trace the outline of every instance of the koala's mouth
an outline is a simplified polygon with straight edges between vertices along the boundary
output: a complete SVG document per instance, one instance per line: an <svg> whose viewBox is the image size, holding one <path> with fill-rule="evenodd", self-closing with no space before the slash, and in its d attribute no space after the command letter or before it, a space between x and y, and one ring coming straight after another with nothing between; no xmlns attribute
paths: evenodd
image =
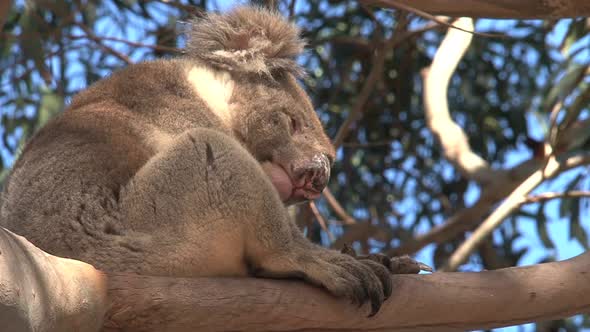
<svg viewBox="0 0 590 332"><path fill-rule="evenodd" d="M262 162L262 167L278 192L282 202L286 204L292 204L308 200L312 200L318 198L322 192L314 188L312 184L307 181L303 178L295 182L286 169L282 165L271 162Z"/></svg>

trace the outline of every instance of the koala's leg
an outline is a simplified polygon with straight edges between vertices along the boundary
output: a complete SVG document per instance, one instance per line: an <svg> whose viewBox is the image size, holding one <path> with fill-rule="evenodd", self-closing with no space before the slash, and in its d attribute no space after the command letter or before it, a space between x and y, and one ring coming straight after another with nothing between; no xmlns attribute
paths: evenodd
<svg viewBox="0 0 590 332"><path fill-rule="evenodd" d="M122 212L133 231L153 235L152 247L156 247L147 260L154 271L142 271L148 273L195 276L219 276L244 274L248 271L259 276L278 278L302 278L316 285L324 287L336 296L343 296L359 304L371 301L373 314L377 311L385 298L391 294L391 279L388 271L382 264L369 260L358 260L350 256L314 245L305 239L289 216L274 187L258 162L233 138L213 130L197 129L182 134L146 164L123 191Z"/></svg>
<svg viewBox="0 0 590 332"><path fill-rule="evenodd" d="M254 255L251 259L256 262L256 275L264 277L281 278L298 277L318 286L324 287L335 296L344 297L359 305L371 301L371 311L370 316L374 315L379 309L383 301L392 294L392 280L389 272L384 265L369 259L360 259L312 244L299 234L299 230L293 230L294 235L290 241L282 243L276 243L275 249L270 249L264 254Z"/></svg>

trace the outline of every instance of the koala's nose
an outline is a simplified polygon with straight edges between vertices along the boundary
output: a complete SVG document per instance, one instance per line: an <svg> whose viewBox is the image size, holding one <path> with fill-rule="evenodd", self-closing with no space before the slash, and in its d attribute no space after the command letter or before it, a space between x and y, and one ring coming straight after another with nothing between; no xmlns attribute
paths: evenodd
<svg viewBox="0 0 590 332"><path fill-rule="evenodd" d="M330 176L330 164L329 160L326 155L322 154L316 154L305 167L301 175L303 179L304 187L305 189L321 193L326 186L329 180Z"/></svg>

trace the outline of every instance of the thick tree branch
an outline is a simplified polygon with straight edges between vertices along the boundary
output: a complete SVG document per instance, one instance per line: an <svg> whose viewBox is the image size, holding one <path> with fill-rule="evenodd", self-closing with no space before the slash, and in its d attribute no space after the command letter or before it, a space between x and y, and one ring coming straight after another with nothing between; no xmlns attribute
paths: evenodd
<svg viewBox="0 0 590 332"><path fill-rule="evenodd" d="M450 28L436 53L429 70L423 72L425 86L423 95L424 99L426 123L442 146L444 155L466 178L475 180L482 185L482 194L479 199L474 205L460 210L450 217L441 225L432 229L427 233L417 236L414 240L387 252L391 255L410 254L419 250L430 243L445 243L459 234L476 226L494 204L507 195L532 173L540 167L540 162L534 159L523 163L511 170L494 170L481 158L471 150L466 136L462 129L454 122L450 116L446 94L449 81L452 74L471 41L472 35ZM463 18L455 23L469 30L474 29L471 20Z"/></svg>
<svg viewBox="0 0 590 332"><path fill-rule="evenodd" d="M300 282L253 279L178 279L131 276L113 276L108 292L115 304L107 314L108 326L119 326L105 331L192 331L196 328L209 331L394 331L457 331L487 328L518 324L543 319L557 319L590 310L590 253L571 260L522 268L514 268L476 273L435 273L431 275L402 275L394 277L394 295L386 302L377 316L367 319L365 310L360 310L317 289Z"/></svg>
<svg viewBox="0 0 590 332"><path fill-rule="evenodd" d="M106 279L90 265L78 261L51 256L38 249L25 239L0 227L0 321L2 331L27 332L97 331L102 324L106 305Z"/></svg>
<svg viewBox="0 0 590 332"><path fill-rule="evenodd" d="M590 252L563 262L474 273L436 273L429 275L399 275L393 277L395 292L374 318L366 318L368 308L358 308L319 289L298 281L287 281L247 278L177 278L155 277L124 274L104 274L84 263L47 255L24 239L0 228L0 320L3 324L2 328L15 332L98 331L101 324L103 332L180 332L200 330L207 331L360 331L454 331L489 328L524 323L539 320L562 318L590 310Z"/></svg>
<svg viewBox="0 0 590 332"><path fill-rule="evenodd" d="M442 145L445 157L466 177L478 181L482 186L482 193L475 205L459 210L442 224L426 233L418 236L412 241L388 251L388 255L412 254L430 243L444 243L454 238L463 232L473 229L497 202L508 195L532 174L543 166L542 161L533 158L511 169L505 170L494 170L482 159L471 151L466 136L460 127L453 122L449 114L446 96L446 91L449 79L471 38L469 34L453 29L448 32L440 47L437 51L430 70L424 72L424 95L425 113L427 124ZM567 163L581 165L570 157L564 164L565 168L570 168ZM471 28L468 22L462 19L455 24L466 25L462 28ZM582 156L574 158L588 158Z"/></svg>
<svg viewBox="0 0 590 332"><path fill-rule="evenodd" d="M430 69L423 70L424 87L423 93L426 123L441 145L445 156L464 177L475 180L482 185L496 180L495 172L490 167L488 163L471 150L467 136L459 125L452 120L448 107L447 92L450 79L457 66L467 49L472 39L472 35L456 29L449 29L434 57ZM454 23L454 25L468 31L473 31L473 21L468 18L461 18Z"/></svg>
<svg viewBox="0 0 590 332"><path fill-rule="evenodd" d="M473 0L362 0L363 3L385 7L394 7L396 3L404 4L433 15L441 15L455 17L473 17L502 18L525 19L549 19L590 16L590 2L586 0Z"/></svg>

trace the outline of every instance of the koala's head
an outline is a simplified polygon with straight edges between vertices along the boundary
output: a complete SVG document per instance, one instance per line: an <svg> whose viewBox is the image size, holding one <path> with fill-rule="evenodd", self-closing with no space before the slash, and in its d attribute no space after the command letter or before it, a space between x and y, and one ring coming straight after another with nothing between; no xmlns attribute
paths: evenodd
<svg viewBox="0 0 590 332"><path fill-rule="evenodd" d="M236 85L233 99L240 109L240 116L234 118L233 129L236 136L262 165L285 203L290 204L317 198L326 186L330 176L330 168L335 156L334 148L325 133L308 97L290 74L271 82L262 80L245 82Z"/></svg>
<svg viewBox="0 0 590 332"><path fill-rule="evenodd" d="M304 43L299 36L299 29L277 13L254 7L239 7L226 14L210 14L193 22L187 53L196 63L207 68L195 67L189 73L189 79L214 112L232 129L235 136L261 164L276 188L283 202L290 204L317 198L328 183L331 165L335 156L334 149L326 135L307 95L297 83L296 77L301 76L303 71L294 59L302 52Z"/></svg>

